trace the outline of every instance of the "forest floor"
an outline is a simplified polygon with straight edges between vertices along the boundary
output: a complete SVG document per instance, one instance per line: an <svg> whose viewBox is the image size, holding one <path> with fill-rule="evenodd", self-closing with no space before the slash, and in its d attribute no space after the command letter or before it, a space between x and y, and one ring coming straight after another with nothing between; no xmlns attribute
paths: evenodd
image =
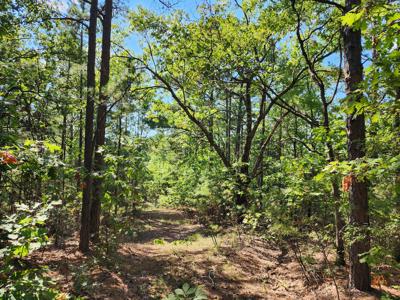
<svg viewBox="0 0 400 300"><path fill-rule="evenodd" d="M192 285L201 285L211 299L338 299L333 278L326 278L314 286L307 284L301 267L292 252L283 250L253 236L240 235L235 229L220 234L214 239L206 234L204 227L196 223L181 211L169 209L150 209L140 213L135 226L140 229L136 235L118 243L115 249L108 252L93 251L92 255L86 256L77 251L77 238L68 239L63 250L52 247L34 254L30 259L36 264L49 266L49 273L51 277L64 292L85 296L89 299L161 299L186 282ZM340 299L380 299L376 294L350 294L346 288L347 276L343 271L335 270L335 280L340 292Z"/></svg>

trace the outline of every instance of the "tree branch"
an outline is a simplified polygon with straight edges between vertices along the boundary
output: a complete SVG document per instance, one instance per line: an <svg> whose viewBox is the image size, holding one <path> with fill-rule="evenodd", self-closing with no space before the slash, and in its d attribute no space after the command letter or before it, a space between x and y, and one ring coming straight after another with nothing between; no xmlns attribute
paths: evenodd
<svg viewBox="0 0 400 300"><path fill-rule="evenodd" d="M314 1L319 3L326 4L333 6L334 6L340 10L343 11L345 10L345 7L340 4L333 1L327 0L314 0Z"/></svg>

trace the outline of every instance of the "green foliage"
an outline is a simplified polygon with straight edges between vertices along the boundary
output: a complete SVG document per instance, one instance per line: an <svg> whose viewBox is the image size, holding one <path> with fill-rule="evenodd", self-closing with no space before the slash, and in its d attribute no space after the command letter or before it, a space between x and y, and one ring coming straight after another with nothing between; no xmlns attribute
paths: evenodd
<svg viewBox="0 0 400 300"><path fill-rule="evenodd" d="M30 252L38 249L46 245L48 240L44 226L46 220L48 216L47 213L52 206L46 206L44 209L42 203L37 203L31 208L23 204L16 207L18 213L6 217L0 228L4 231L7 236L8 242L9 245L1 250L1 256L7 260L15 258L21 259L27 256Z"/></svg>
<svg viewBox="0 0 400 300"><path fill-rule="evenodd" d="M59 292L49 287L52 283L48 277L43 276L39 270L35 269L28 269L30 270L18 271L14 271L7 282L1 283L0 294L0 299L38 299L51 300L56 298Z"/></svg>
<svg viewBox="0 0 400 300"><path fill-rule="evenodd" d="M90 262L86 262L83 264L78 266L74 269L72 274L73 276L73 287L74 291L80 294L90 293L89 292L94 289L93 288L90 276L90 270L92 266L93 261L88 261Z"/></svg>
<svg viewBox="0 0 400 300"><path fill-rule="evenodd" d="M32 267L23 260L32 252L39 249L48 243L48 238L46 233L45 224L50 212L55 206L61 203L53 203L48 204L36 203L32 207L22 204L16 206L17 212L5 218L0 227L2 234L2 238L0 241L2 247L0 255L3 261L0 270L0 299L54 299L58 293L54 288L51 280L44 274L45 270L41 268Z"/></svg>
<svg viewBox="0 0 400 300"><path fill-rule="evenodd" d="M154 245L163 245L167 242L163 239L154 239L153 242Z"/></svg>
<svg viewBox="0 0 400 300"><path fill-rule="evenodd" d="M173 293L167 296L164 300L203 300L208 299L207 295L204 292L201 287L197 286L193 286L191 287L188 283L184 283L181 288L174 289L174 293Z"/></svg>
<svg viewBox="0 0 400 300"><path fill-rule="evenodd" d="M259 234L280 244L306 239L317 240L331 248L334 240L334 210L345 220L349 219L348 191L345 184L336 196L331 189L345 179L353 178L368 183L370 225L362 228L346 224L344 232L346 246L370 235L372 248L359 259L373 267L386 264L396 268L395 256L399 256L400 224L399 188L400 64L400 9L398 1L363 1L344 16L337 7L314 1L295 1L294 8L299 11L300 32L308 62L299 44L296 28L296 16L289 1L244 0L240 1L207 1L199 5L195 18L176 8L160 14L140 7L113 23L110 80L103 92L107 95L107 124L105 145L96 150L104 157L104 167L91 174L93 180L100 180L103 193L100 242L93 248L101 263L109 264L121 241L135 237L137 228L133 225L138 211L149 203L159 206L177 207L196 212L196 220L203 224L218 248L216 238L225 227L240 224L241 229ZM55 1L5 0L0 3L0 153L1 285L0 296L6 299L54 298L56 294L43 269L28 264L30 254L53 241L58 247L79 228L78 220L85 174L83 166L85 108L82 104L86 94L86 28L87 14L76 1L60 5ZM345 98L341 33L345 26L361 30L364 66L363 81L352 95ZM366 157L348 162L345 115L363 113L366 121ZM74 289L82 295L91 290L90 265L83 265L74 272ZM203 299L199 288L186 284L167 299ZM143 35L143 47L138 51L129 51L130 42L124 45L130 34ZM198 238L194 235L172 244L190 244ZM315 265L311 254L305 254L304 264ZM4 152L15 157L13 164L5 159ZM167 241L155 239L153 244L162 245ZM97 85L95 104L99 103Z"/></svg>

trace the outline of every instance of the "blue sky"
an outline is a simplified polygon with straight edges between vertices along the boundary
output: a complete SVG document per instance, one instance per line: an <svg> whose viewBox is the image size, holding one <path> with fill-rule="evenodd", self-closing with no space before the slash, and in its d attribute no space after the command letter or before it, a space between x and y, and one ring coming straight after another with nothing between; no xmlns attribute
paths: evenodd
<svg viewBox="0 0 400 300"><path fill-rule="evenodd" d="M155 0L125 0L124 4L128 6L129 9L133 10L140 6L160 14L167 14L171 13L171 10L162 5L161 1ZM173 9L181 9L188 13L191 17L196 15L197 6L203 1L201 0L164 0L164 2L174 3ZM139 43L140 38L136 35L133 32L126 41L126 46L132 50L136 53L141 53L141 47Z"/></svg>

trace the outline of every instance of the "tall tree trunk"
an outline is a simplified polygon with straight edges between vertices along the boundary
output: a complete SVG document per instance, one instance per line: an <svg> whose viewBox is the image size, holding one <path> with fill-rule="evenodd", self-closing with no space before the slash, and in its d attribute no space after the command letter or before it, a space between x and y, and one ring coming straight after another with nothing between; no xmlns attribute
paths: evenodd
<svg viewBox="0 0 400 300"><path fill-rule="evenodd" d="M83 137L83 112L82 107L79 111L79 132L78 151L78 155L77 166L78 170L76 175L77 183L77 190L79 191L81 188L81 172L80 168L82 167L82 159ZM83 25L81 25L80 36L80 60L81 66L83 63ZM79 98L83 103L83 71L81 67L80 74L79 96ZM85 10L84 2L82 2L82 14L83 12L84 14Z"/></svg>
<svg viewBox="0 0 400 300"><path fill-rule="evenodd" d="M350 212L350 225L363 234L363 238L353 242L350 246L350 286L363 291L370 290L371 286L370 268L368 264L359 262L360 254L370 251L370 239L368 233L369 220L368 209L367 182L356 179L356 177L352 177L349 190ZM361 59L362 50L361 39L361 31L348 27L343 27L343 34L344 56L345 59L344 70L346 89L349 106L360 100L362 96L357 93L358 85L363 81L363 69ZM348 160L353 160L365 157L365 137L366 133L364 115L355 111L347 117L348 155ZM356 6L360 4L360 0L345 0L345 14Z"/></svg>
<svg viewBox="0 0 400 300"><path fill-rule="evenodd" d="M63 106L62 109L63 120L62 127L61 146L61 150L62 150L60 159L65 163L66 162L67 144L67 130L68 112L67 107ZM62 170L62 199L64 205L65 203L65 173L63 168ZM68 88L70 84L70 73L71 63L72 62L68 61L67 74L66 83Z"/></svg>
<svg viewBox="0 0 400 300"><path fill-rule="evenodd" d="M396 188L395 192L396 202L396 209L398 214L400 214L400 169L398 169L397 175L395 179ZM394 127L395 133L396 131L400 137L400 114L398 111L395 116ZM394 251L394 256L397 261L400 262L400 240L397 240L395 244ZM397 88L396 93L396 101L400 103L400 88Z"/></svg>
<svg viewBox="0 0 400 300"><path fill-rule="evenodd" d="M87 97L85 121L85 139L84 162L84 178L81 217L80 239L79 246L80 251L85 252L89 252L90 228L91 194L92 188L92 176L93 154L93 136L94 108L95 86L96 41L97 11L98 0L91 0L90 13L88 45L87 79Z"/></svg>
<svg viewBox="0 0 400 300"><path fill-rule="evenodd" d="M240 207L241 211L239 213L239 222L243 221L243 215L248 205L249 200L248 197L248 187L250 182L249 173L249 164L250 160L251 148L253 138L252 134L252 117L251 96L250 92L251 84L251 80L246 81L244 101L246 126L246 135L244 141L243 151L240 163L239 172L237 175L237 186L236 205Z"/></svg>
<svg viewBox="0 0 400 300"><path fill-rule="evenodd" d="M237 114L236 125L235 148L235 157L238 162L241 155L241 149L243 130L243 97L240 96L239 99ZM240 166L240 170L236 171L236 187L235 204L238 205L243 206L247 203L246 190L245 182L243 181L244 177L248 176L241 174L242 169ZM238 220L240 224L243 220L242 213L239 213Z"/></svg>
<svg viewBox="0 0 400 300"><path fill-rule="evenodd" d="M235 145L235 154L236 160L239 160L240 156L241 148L241 141L242 123L242 116L243 118L242 109L243 101L242 97L239 97L238 109L237 114L236 130Z"/></svg>
<svg viewBox="0 0 400 300"><path fill-rule="evenodd" d="M105 142L106 117L108 96L107 93L106 88L109 81L110 69L110 56L111 36L112 14L112 0L105 0L105 6L103 24L102 49L100 79L100 83L99 104L97 110L97 131L95 135L96 141L94 164L94 171L101 176L96 178L95 177L93 189L93 201L91 209L91 233L93 233L93 239L98 240L99 236L101 205L101 201L103 197L103 186L102 188L103 181L101 177L104 166L104 162L103 151L100 151Z"/></svg>

